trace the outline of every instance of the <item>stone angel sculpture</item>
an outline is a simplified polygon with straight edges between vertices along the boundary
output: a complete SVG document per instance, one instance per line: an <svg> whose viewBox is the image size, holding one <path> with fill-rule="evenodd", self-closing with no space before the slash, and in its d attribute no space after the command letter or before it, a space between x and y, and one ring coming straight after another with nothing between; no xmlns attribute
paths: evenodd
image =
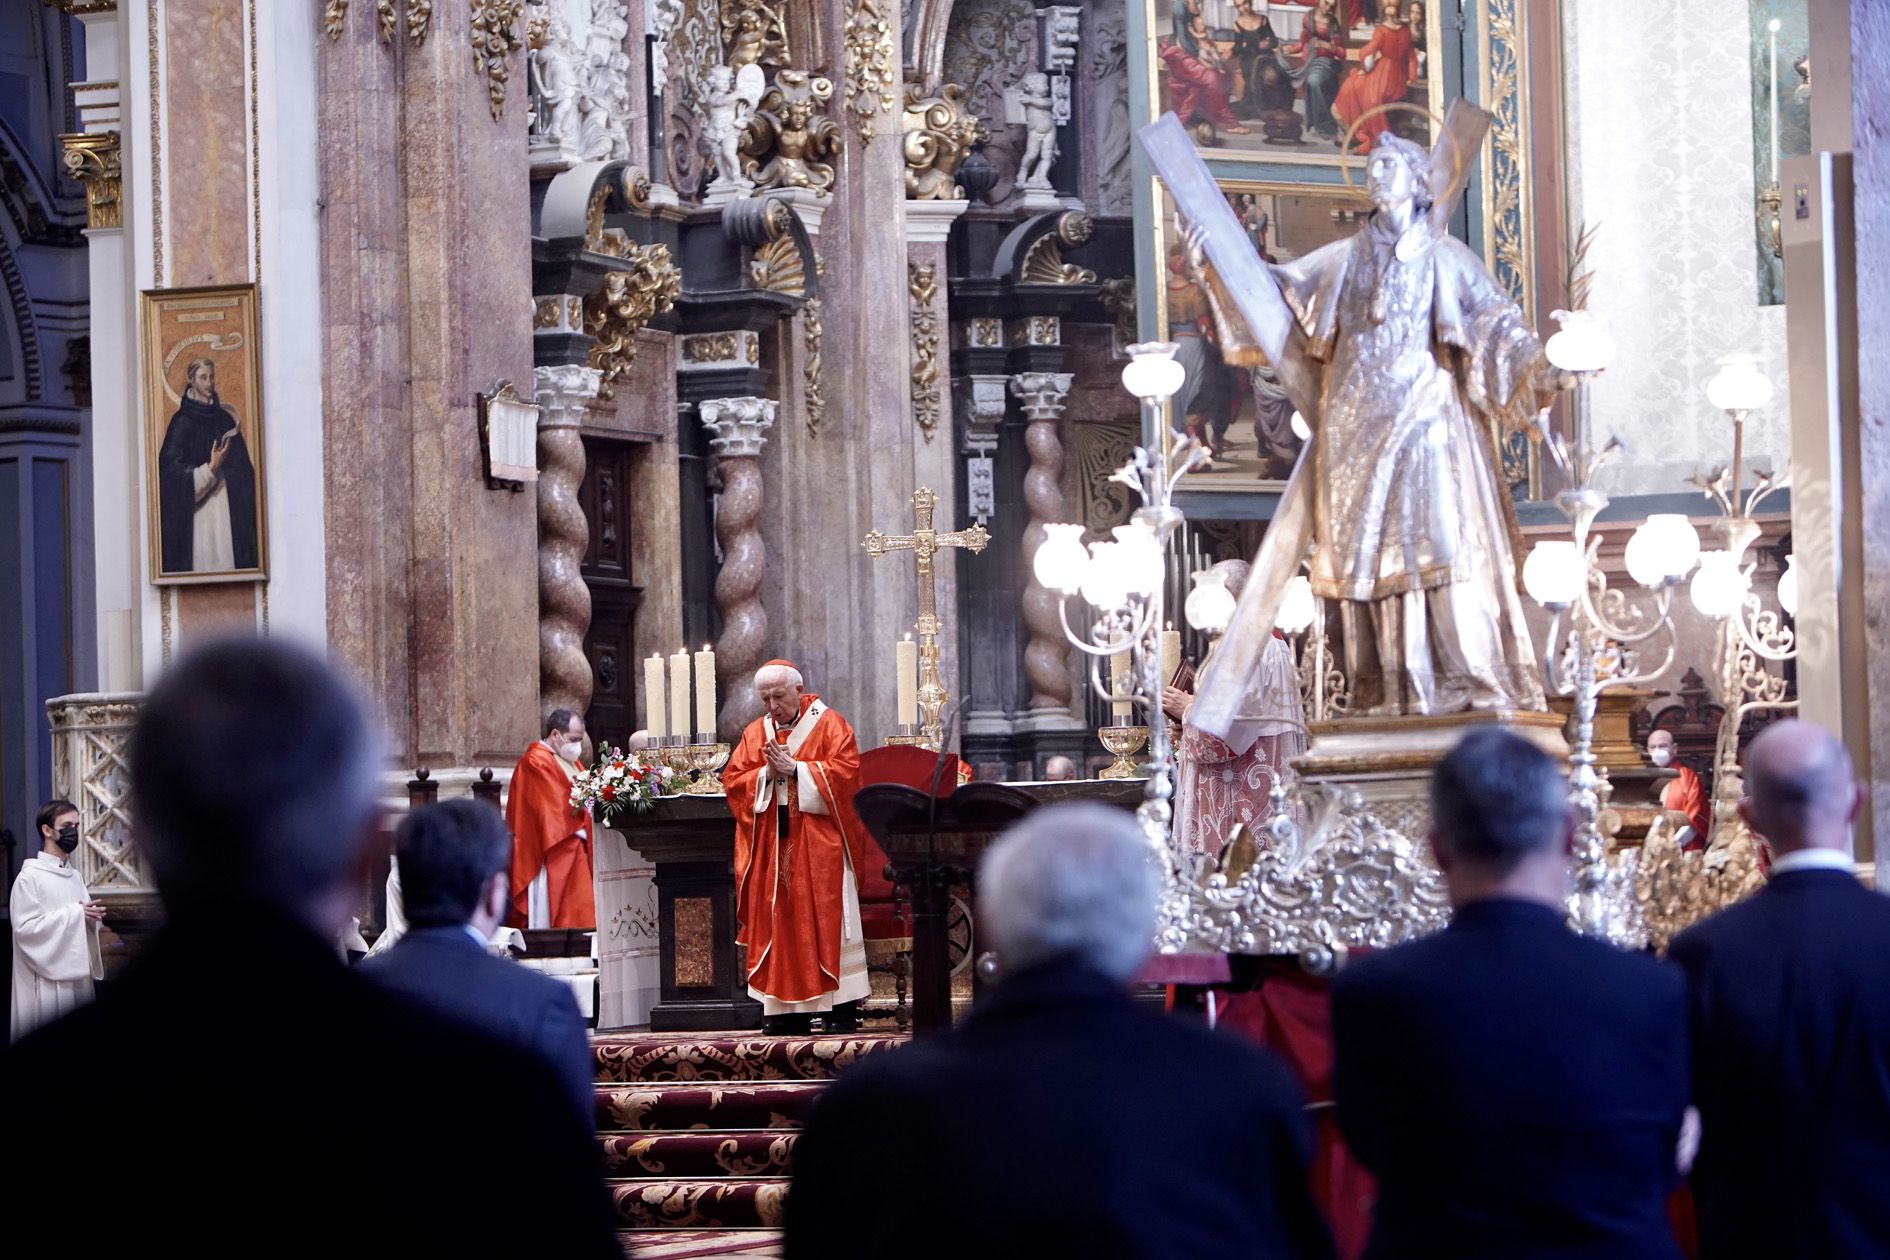
<svg viewBox="0 0 1890 1260"><path fill-rule="evenodd" d="M705 109L706 116L702 134L716 173L709 190L748 192L754 184L744 175L739 151L743 135L754 116L765 90L765 79L760 66L751 63L734 70L727 66L716 66L710 69Z"/></svg>
<svg viewBox="0 0 1890 1260"><path fill-rule="evenodd" d="M1217 189L1219 216L1197 186L1188 198L1198 213L1182 261L1205 289L1229 363L1273 367L1311 429L1228 635L1203 675L1192 721L1212 733L1233 723L1287 583L1309 555L1313 591L1338 606L1352 714L1378 717L1545 708L1544 693L1517 587L1513 514L1490 429L1529 431L1565 380L1551 365L1524 314L1470 249L1444 227L1489 119L1468 105L1454 109L1435 154L1385 132L1369 153L1366 184L1375 210L1359 231L1283 266L1260 264ZM1167 139L1164 120L1143 131L1144 142L1180 205L1179 187L1196 177L1175 164L1197 161L1177 121ZM1237 295L1208 253L1236 263L1249 294ZM1205 232L1220 233L1210 251Z"/></svg>
<svg viewBox="0 0 1890 1260"><path fill-rule="evenodd" d="M1040 71L1025 76L1007 95L1007 121L1014 125L1023 124L1027 133L1026 147L1019 163L1017 183L1021 189L1051 189L1050 170L1058 155L1054 106L1048 76Z"/></svg>

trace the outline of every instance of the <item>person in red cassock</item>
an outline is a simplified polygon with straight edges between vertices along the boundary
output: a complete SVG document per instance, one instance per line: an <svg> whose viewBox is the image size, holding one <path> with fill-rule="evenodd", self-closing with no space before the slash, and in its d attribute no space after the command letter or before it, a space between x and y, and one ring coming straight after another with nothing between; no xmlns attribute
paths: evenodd
<svg viewBox="0 0 1890 1260"><path fill-rule="evenodd" d="M1647 752L1650 760L1657 768L1674 768L1678 777L1666 783L1662 790L1662 807L1683 814L1687 817L1687 830L1692 834L1682 837L1682 847L1692 849L1704 848L1711 833L1711 807L1698 774L1687 766L1675 763L1675 740L1671 731L1657 730L1648 735Z"/></svg>
<svg viewBox="0 0 1890 1260"><path fill-rule="evenodd" d="M587 811L573 808L570 802L573 779L584 770L581 761L585 731L583 718L567 709L556 709L547 716L544 735L527 749L514 768L504 814L514 837L511 877L512 911L506 922L513 927L593 929L596 925L592 859L593 827Z"/></svg>
<svg viewBox="0 0 1890 1260"><path fill-rule="evenodd" d="M857 888L866 834L851 804L859 783L859 755L854 732L843 717L804 689L801 673L785 660L771 660L756 673L755 685L765 713L746 727L721 776L734 818L738 940L745 950L749 994L763 1004L765 1034L805 1034L819 1013L828 1032L857 1029L859 1003L870 993Z"/></svg>

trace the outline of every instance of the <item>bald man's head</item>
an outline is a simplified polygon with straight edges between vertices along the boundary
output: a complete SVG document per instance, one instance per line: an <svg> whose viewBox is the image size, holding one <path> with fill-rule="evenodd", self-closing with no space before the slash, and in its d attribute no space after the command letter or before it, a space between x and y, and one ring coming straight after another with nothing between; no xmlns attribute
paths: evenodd
<svg viewBox="0 0 1890 1260"><path fill-rule="evenodd" d="M1767 841L1776 854L1807 848L1848 849L1850 824L1862 802L1862 794L1855 782L1849 752L1838 738L1812 723L1789 719L1768 727L1748 748L1745 767L1746 796L1740 810L1747 823Z"/></svg>

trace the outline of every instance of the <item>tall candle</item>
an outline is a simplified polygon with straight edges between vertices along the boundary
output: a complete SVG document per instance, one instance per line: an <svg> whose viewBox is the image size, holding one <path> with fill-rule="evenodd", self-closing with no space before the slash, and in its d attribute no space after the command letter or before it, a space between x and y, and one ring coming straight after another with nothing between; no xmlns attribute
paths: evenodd
<svg viewBox="0 0 1890 1260"><path fill-rule="evenodd" d="M1780 145L1779 136L1780 117L1778 95L1778 60L1777 43L1781 20L1774 18L1768 24L1770 51L1770 80L1771 182L1776 186L1779 178L1778 170Z"/></svg>
<svg viewBox="0 0 1890 1260"><path fill-rule="evenodd" d="M895 649L897 695L897 721L905 726L917 725L918 719L918 646L908 633L903 640L896 642Z"/></svg>
<svg viewBox="0 0 1890 1260"><path fill-rule="evenodd" d="M1162 632L1160 639L1160 656L1163 686L1172 685L1181 664L1181 634L1171 626Z"/></svg>
<svg viewBox="0 0 1890 1260"><path fill-rule="evenodd" d="M1113 655L1111 659L1111 693L1114 698L1111 705L1112 717L1117 725L1125 725L1133 710L1129 698L1131 691L1129 683L1131 655L1130 651L1124 650Z"/></svg>
<svg viewBox="0 0 1890 1260"><path fill-rule="evenodd" d="M669 717L670 735L680 737L686 744L690 738L690 705L691 695L690 658L687 650L679 650L669 657Z"/></svg>
<svg viewBox="0 0 1890 1260"><path fill-rule="evenodd" d="M644 663L644 726L648 737L653 745L661 741L667 734L664 680L663 659L660 653L654 653Z"/></svg>
<svg viewBox="0 0 1890 1260"><path fill-rule="evenodd" d="M715 673L715 656L711 647L705 644L704 648L694 655L696 723L695 731L712 740L717 729L716 716L717 699Z"/></svg>

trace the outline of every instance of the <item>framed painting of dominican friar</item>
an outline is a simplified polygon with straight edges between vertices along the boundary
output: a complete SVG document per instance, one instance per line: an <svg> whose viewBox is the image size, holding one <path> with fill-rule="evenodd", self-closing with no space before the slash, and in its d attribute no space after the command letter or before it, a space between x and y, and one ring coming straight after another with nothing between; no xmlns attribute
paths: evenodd
<svg viewBox="0 0 1890 1260"><path fill-rule="evenodd" d="M153 581L166 584L267 579L259 326L255 285L145 291L141 324L145 377L146 479Z"/></svg>

